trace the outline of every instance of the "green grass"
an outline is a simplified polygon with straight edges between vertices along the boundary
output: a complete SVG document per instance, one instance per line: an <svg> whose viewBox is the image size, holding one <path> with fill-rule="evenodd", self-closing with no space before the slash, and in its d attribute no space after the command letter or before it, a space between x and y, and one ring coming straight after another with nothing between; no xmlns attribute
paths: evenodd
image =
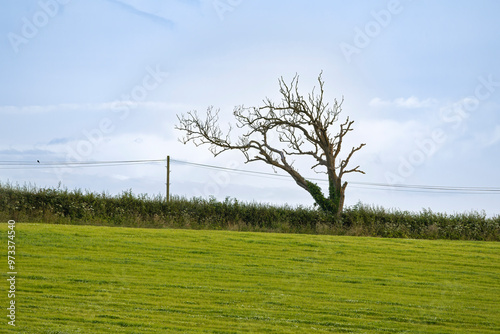
<svg viewBox="0 0 500 334"><path fill-rule="evenodd" d="M500 244L493 242L393 239L238 232L124 228L17 223L16 246L17 256L16 333L317 333L498 333L500 329ZM5 282L7 269L6 246L1 254L3 290L0 301L4 313L8 303ZM7 244L7 224L1 223L2 245ZM1 331L8 332L7 319L4 314Z"/></svg>

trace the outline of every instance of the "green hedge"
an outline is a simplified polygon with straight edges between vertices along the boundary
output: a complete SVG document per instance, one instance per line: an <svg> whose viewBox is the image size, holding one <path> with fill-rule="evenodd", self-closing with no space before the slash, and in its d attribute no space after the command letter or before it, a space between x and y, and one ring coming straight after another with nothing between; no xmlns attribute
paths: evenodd
<svg viewBox="0 0 500 334"><path fill-rule="evenodd" d="M308 233L405 238L480 240L500 241L500 215L489 219L485 213L474 212L450 215L424 210L418 213L386 209L359 204L344 209L341 219L337 219L317 209L310 207L275 206L256 203L243 203L227 198L222 202L211 199L173 197L168 204L162 196L152 197L144 195L135 195L129 190L117 196L111 196L105 193L100 194L78 190L73 191L26 186L22 187L5 184L0 184L0 217L4 220L13 219L19 222L40 222L59 224L81 224L160 228L223 229L250 231L259 231L289 233Z"/></svg>

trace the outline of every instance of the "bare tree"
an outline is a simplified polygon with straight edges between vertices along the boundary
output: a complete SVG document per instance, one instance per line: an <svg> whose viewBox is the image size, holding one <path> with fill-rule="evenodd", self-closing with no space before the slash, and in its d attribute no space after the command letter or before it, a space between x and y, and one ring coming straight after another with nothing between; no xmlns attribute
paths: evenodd
<svg viewBox="0 0 500 334"><path fill-rule="evenodd" d="M356 172L365 174L359 167L348 168L349 161L355 152L359 151L365 144L353 147L344 159L339 158L344 137L352 128L353 122L347 117L346 121L340 124L338 133L332 134L331 129L338 120L342 109L343 98L340 103L335 99L333 105L324 102L324 83L321 72L318 77L319 85L319 92L315 94L315 87L306 99L299 94L298 87L299 78L297 74L288 86L282 77L278 80L282 99L277 105L267 98L263 101L264 106L246 108L242 106L235 107L234 112L237 127L244 130L243 134L237 136L237 142L230 141L231 128L224 134L219 125L219 110L214 111L213 107L209 107L205 119L201 119L195 110L184 115L178 116L179 124L176 128L185 132L185 136L181 141L185 144L191 140L195 145L210 144L209 150L216 156L228 150L239 150L245 155L246 162L261 161L287 172L301 188L309 192L320 208L327 212L340 216L343 208L347 182L342 183L342 177L346 174ZM307 180L293 167L293 156L308 156L313 158L315 163L312 167L313 171L326 173L329 181L329 196L325 196L318 185Z"/></svg>

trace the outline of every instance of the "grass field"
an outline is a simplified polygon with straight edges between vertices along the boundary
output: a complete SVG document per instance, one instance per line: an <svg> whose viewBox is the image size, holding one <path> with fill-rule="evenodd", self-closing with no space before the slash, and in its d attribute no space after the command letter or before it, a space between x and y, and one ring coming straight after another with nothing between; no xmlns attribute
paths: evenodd
<svg viewBox="0 0 500 334"><path fill-rule="evenodd" d="M409 240L354 237L160 229L142 229L17 223L16 246L16 333L337 333L500 333L500 244L493 242ZM3 293L0 298L3 315L2 332L10 332L7 315L7 224L1 224Z"/></svg>

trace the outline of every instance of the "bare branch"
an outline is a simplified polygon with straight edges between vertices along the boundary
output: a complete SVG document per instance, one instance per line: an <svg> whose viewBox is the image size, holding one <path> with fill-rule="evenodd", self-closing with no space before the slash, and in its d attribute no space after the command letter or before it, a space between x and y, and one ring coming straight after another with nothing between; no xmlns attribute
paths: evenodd
<svg viewBox="0 0 500 334"><path fill-rule="evenodd" d="M236 120L236 128L244 132L231 140L231 127L225 132L219 127L219 110L214 111L212 106L208 108L205 119L201 119L195 110L184 115L178 116L179 124L176 128L184 132L185 136L180 141L186 143L192 141L196 146L209 144L209 150L216 156L228 150L240 150L246 158L246 162L262 161L276 168L286 171L296 182L301 187L312 194L318 204L326 199L316 198L317 194L306 179L293 167L293 162L289 162L289 157L308 157L313 159L312 169L316 172L327 173L330 183L330 196L341 196L336 199L328 198L342 207L346 182L342 185L341 179L343 175L354 172L365 173L357 166L348 170L348 164L354 153L360 150L365 144L353 148L343 161L340 157L344 136L351 132L354 121L346 120L336 132L331 129L338 121L344 99L334 101L331 105L324 100L324 83L321 72L318 77L319 87L308 94L305 100L298 90L299 76L295 75L288 85L282 77L278 79L280 93L282 97L280 103L276 104L268 98L264 99L262 106L246 108L242 105L234 108L233 113ZM277 135L273 141L271 134Z"/></svg>
<svg viewBox="0 0 500 334"><path fill-rule="evenodd" d="M350 170L345 170L353 154L358 151L364 146L367 144L362 143L364 144L361 144L357 147L352 149L347 158L343 160L342 161L341 163L339 177L341 177L345 174L353 172L358 172L364 174L365 174L365 172L358 169L361 166L358 166Z"/></svg>

